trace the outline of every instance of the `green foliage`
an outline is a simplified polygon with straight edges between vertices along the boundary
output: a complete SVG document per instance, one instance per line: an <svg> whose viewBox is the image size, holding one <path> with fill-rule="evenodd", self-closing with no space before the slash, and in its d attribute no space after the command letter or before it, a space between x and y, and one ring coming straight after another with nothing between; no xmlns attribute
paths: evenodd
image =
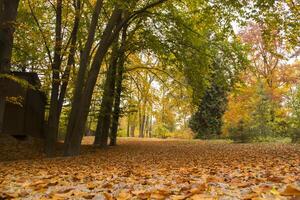
<svg viewBox="0 0 300 200"><path fill-rule="evenodd" d="M125 129L119 129L118 132L118 137L127 137L127 130Z"/></svg>
<svg viewBox="0 0 300 200"><path fill-rule="evenodd" d="M291 138L293 143L300 143L300 129L294 129L291 134Z"/></svg>
<svg viewBox="0 0 300 200"><path fill-rule="evenodd" d="M208 86L202 98L201 99L196 112L192 117L190 121L190 127L196 134L197 132L196 138L202 138L207 139L216 138L221 135L222 122L222 118L226 110L227 106L227 94L237 80L238 73L243 67L242 63L244 63L243 55L240 59L233 60L229 59L225 52L217 54L214 64L211 67L211 80L210 86ZM244 53L241 50L238 54L242 55Z"/></svg>
<svg viewBox="0 0 300 200"><path fill-rule="evenodd" d="M190 121L190 126L193 131L197 133L196 138L203 138L207 139L216 137L220 135L221 133L222 121L222 117L226 109L227 101L226 96L226 92L222 86L216 85L214 82L212 85L206 92L202 99L197 112L193 115Z"/></svg>
<svg viewBox="0 0 300 200"><path fill-rule="evenodd" d="M168 137L169 135L169 130L164 126L166 125L160 124L156 126L154 130L153 136L158 138L162 138L164 139Z"/></svg>

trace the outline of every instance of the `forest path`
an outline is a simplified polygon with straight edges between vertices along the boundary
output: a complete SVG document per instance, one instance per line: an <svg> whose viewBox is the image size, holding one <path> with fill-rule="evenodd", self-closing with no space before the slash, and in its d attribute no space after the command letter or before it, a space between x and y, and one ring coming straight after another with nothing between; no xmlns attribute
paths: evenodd
<svg viewBox="0 0 300 200"><path fill-rule="evenodd" d="M78 157L70 158L59 157L54 159L46 159L39 155L35 159L0 162L0 198L43 199L147 199L252 199L256 198L271 199L300 199L300 145L282 144L231 144L219 142L211 142L179 140L133 139L120 139L120 144L115 147L110 147L104 150L96 149L87 145L83 148L84 154ZM93 140L92 136L84 138L84 144L91 144Z"/></svg>

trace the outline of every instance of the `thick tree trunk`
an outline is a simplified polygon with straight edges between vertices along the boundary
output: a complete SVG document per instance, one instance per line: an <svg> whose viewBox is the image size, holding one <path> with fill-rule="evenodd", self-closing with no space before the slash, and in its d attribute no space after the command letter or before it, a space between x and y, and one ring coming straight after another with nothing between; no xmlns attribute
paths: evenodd
<svg viewBox="0 0 300 200"><path fill-rule="evenodd" d="M123 31L122 32L122 40L119 52L119 59L117 71L116 90L115 94L114 105L114 110L113 114L111 131L110 138L110 144L111 146L115 146L117 142L117 135L119 123L120 113L120 108L122 89L123 75L124 71L125 55L126 43L127 31L127 27L124 27ZM129 129L127 132L128 136L129 134Z"/></svg>
<svg viewBox="0 0 300 200"><path fill-rule="evenodd" d="M111 118L113 104L115 92L115 87L116 77L117 65L119 56L118 53L119 49L118 48L118 43L117 40L113 46L109 68L107 71L106 79L104 89L101 105L98 121L95 137L94 145L96 145L102 147L106 147L107 145L109 133Z"/></svg>
<svg viewBox="0 0 300 200"><path fill-rule="evenodd" d="M15 26L19 1L20 0L0 0L0 73L6 73L10 71L11 66L11 62L13 43L13 35L15 31Z"/></svg>
<svg viewBox="0 0 300 200"><path fill-rule="evenodd" d="M78 155L80 152L80 147L85 125L87 118L91 101L92 95L103 60L108 50L115 38L121 30L121 26L119 29L115 30L114 29L119 22L120 24L120 17L123 10L115 9L109 20L101 38L100 43L93 60L87 79L84 89L81 95L80 102L76 105L79 109L78 112L71 114L68 126L68 129L65 144L66 142L65 149L65 155L68 156ZM73 103L72 109L75 106ZM83 87L83 85L80 86Z"/></svg>
<svg viewBox="0 0 300 200"><path fill-rule="evenodd" d="M74 92L72 106L71 111L69 116L69 120L67 129L67 133L65 139L65 141L66 149L69 144L74 124L75 124L76 117L79 111L80 107L80 102L84 85L85 78L87 71L87 70L89 63L92 46L94 42L96 30L98 25L98 22L102 7L103 7L103 0L97 0L95 7L93 11L91 23L88 32L88 36L85 45L84 49L82 52L80 59L80 64L78 73L75 85L75 90Z"/></svg>
<svg viewBox="0 0 300 200"><path fill-rule="evenodd" d="M60 74L59 74L61 63L62 38L62 0L57 0L56 13L56 19L55 38L54 61L52 65L52 84L50 104L48 123L46 138L46 143L45 150L47 155L49 156L53 156L55 152L55 145L57 141L58 133L59 120L58 111L58 100L60 81Z"/></svg>

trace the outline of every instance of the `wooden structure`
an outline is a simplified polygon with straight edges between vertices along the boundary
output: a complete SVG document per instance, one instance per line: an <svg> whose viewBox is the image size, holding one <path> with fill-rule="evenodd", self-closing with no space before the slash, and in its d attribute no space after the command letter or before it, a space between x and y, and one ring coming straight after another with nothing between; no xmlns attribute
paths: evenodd
<svg viewBox="0 0 300 200"><path fill-rule="evenodd" d="M4 75L0 77L0 134L8 134L14 136L29 136L41 138L44 138L44 117L45 113L46 97L44 93L39 90L41 85L37 73L17 72L13 72L9 75Z"/></svg>

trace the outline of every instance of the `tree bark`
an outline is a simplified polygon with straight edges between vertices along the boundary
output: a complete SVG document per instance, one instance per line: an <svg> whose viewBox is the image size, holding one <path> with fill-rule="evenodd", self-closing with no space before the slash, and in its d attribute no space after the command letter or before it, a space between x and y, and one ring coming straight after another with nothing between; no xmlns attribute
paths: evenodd
<svg viewBox="0 0 300 200"><path fill-rule="evenodd" d="M117 35L121 29L121 27L118 29L114 29L119 22L120 24L120 18L122 10L116 8L113 12L109 20L103 33L101 38L99 47L98 47L92 63L91 68L88 75L84 89L81 95L80 100L78 104L78 112L71 113L71 114L68 126L67 134L65 142L65 155L70 156L79 155L81 142L83 135L84 129L88 114L91 101L92 95L96 82L100 69L101 65L106 54L109 48ZM72 109L74 109L75 104L73 104ZM80 86L83 87L83 85Z"/></svg>
<svg viewBox="0 0 300 200"><path fill-rule="evenodd" d="M135 131L136 125L134 124L133 123L130 127L130 135L131 137L135 137Z"/></svg>
<svg viewBox="0 0 300 200"><path fill-rule="evenodd" d="M17 12L19 4L19 0L0 0L0 53L0 73L7 73L10 71L11 65L11 61L13 45L13 35L15 31L15 26L17 14Z"/></svg>
<svg viewBox="0 0 300 200"><path fill-rule="evenodd" d="M145 120L145 136L148 137L149 137L149 117L150 116L146 115Z"/></svg>
<svg viewBox="0 0 300 200"><path fill-rule="evenodd" d="M70 74L72 66L75 64L75 59L77 40L78 37L77 37L79 29L80 20L81 4L81 0L74 0L75 14L74 22L73 27L71 34L71 41L68 59L66 68L65 69L64 73L62 76L62 84L60 88L60 93L58 101L58 117L60 117L67 89L69 81Z"/></svg>
<svg viewBox="0 0 300 200"><path fill-rule="evenodd" d="M111 118L113 104L115 92L115 87L116 77L117 65L119 57L118 52L119 51L118 47L118 43L117 40L113 46L109 68L107 71L106 79L104 89L99 116L98 121L95 137L94 145L96 145L100 147L106 147L107 145L109 133Z"/></svg>
<svg viewBox="0 0 300 200"><path fill-rule="evenodd" d="M62 60L61 61L62 41L62 0L57 0L56 11L56 15L55 38L54 61L51 67L52 69L52 84L50 104L48 123L46 138L46 142L45 151L48 156L53 156L55 153L55 145L57 141L58 133L59 120L58 111L58 100L60 81L60 68Z"/></svg>
<svg viewBox="0 0 300 200"><path fill-rule="evenodd" d="M127 122L127 131L126 134L127 132L127 137L130 137L130 122L128 117L127 116L128 121ZM1 105L1 104L0 103L0 105Z"/></svg>
<svg viewBox="0 0 300 200"><path fill-rule="evenodd" d="M122 89L123 75L124 71L125 55L126 41L127 27L124 27L122 34L122 41L121 46L119 52L119 59L117 71L116 90L115 94L114 105L114 109L112 121L112 125L110 137L110 146L115 146L117 142L117 135L119 123L120 113L121 110L120 109L121 97Z"/></svg>
<svg viewBox="0 0 300 200"><path fill-rule="evenodd" d="M150 115L149 126L149 138L153 137L152 136L152 122L153 124L152 120L152 118L153 120L152 115Z"/></svg>
<svg viewBox="0 0 300 200"><path fill-rule="evenodd" d="M145 120L145 114L143 108L143 106L141 106L141 108L139 112L139 136L140 138L144 138L144 134Z"/></svg>
<svg viewBox="0 0 300 200"><path fill-rule="evenodd" d="M5 99L3 96L0 96L0 134L3 133L3 125L5 110L5 102L6 104Z"/></svg>
<svg viewBox="0 0 300 200"><path fill-rule="evenodd" d="M72 132L71 131L73 130L77 114L78 114L80 107L80 102L84 86L85 78L87 71L87 70L89 63L92 46L94 42L96 30L98 25L98 22L102 7L103 7L103 0L97 0L95 7L93 11L91 23L89 28L88 35L85 45L84 49L81 54L80 59L80 64L78 73L75 85L75 89L73 97L72 107L70 112L68 125L67 128L67 133L65 139L65 141L66 149L69 144Z"/></svg>

